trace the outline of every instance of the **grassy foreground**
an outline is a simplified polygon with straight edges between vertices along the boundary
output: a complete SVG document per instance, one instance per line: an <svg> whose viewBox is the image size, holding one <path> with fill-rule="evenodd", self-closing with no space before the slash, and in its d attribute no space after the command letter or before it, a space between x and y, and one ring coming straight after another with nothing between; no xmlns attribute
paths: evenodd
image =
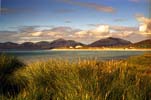
<svg viewBox="0 0 151 100"><path fill-rule="evenodd" d="M62 60L55 59L51 59L45 62L37 62L27 65L24 64L16 58L3 55L0 56L0 100L150 100L151 98L151 54L146 54L141 56L132 57L126 60L110 61L101 62L95 60L91 61L87 60L80 60L77 62L73 62Z"/></svg>

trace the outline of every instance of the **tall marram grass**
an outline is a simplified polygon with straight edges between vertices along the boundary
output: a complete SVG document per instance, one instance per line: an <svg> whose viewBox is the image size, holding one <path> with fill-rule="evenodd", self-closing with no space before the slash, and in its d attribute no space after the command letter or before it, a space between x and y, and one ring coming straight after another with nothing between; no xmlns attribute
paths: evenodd
<svg viewBox="0 0 151 100"><path fill-rule="evenodd" d="M18 77L14 77L14 73L15 74L17 70L22 69L20 68L24 66L24 64L23 63L14 57L10 56L2 55L0 55L0 95L3 95L8 97L15 96L20 92L23 87L25 87L24 83L26 82L21 82L24 80L22 79L18 79Z"/></svg>
<svg viewBox="0 0 151 100"><path fill-rule="evenodd" d="M151 98L151 55L147 54L142 56L132 57L126 60L114 60L108 61L86 60L80 60L76 62L71 62L66 60L52 59L45 62L36 62L31 64L25 65L20 62L15 58L8 57L3 55L0 59L2 63L1 64L0 73L4 74L2 75L0 74L0 89L4 91L0 91L0 99L5 100L63 100L150 100ZM11 86L13 88L9 88L10 86L5 84L16 84ZM8 80L3 85L3 79ZM5 68L2 67L6 67L9 72L5 72ZM18 64L12 64L16 62ZM7 96L9 93L9 97ZM16 90L17 85L17 92ZM14 90L15 87L15 91Z"/></svg>

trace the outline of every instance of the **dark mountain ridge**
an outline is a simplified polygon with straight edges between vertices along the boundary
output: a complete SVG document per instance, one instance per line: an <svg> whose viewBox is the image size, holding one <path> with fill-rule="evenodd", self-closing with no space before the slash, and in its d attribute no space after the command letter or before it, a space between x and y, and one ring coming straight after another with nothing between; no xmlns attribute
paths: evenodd
<svg viewBox="0 0 151 100"><path fill-rule="evenodd" d="M58 39L57 40L53 40L55 41L49 42L43 41L35 43L29 42L25 42L21 44L19 44L11 42L0 43L0 50L10 49L15 50L34 50L49 49L57 48L66 47L74 47L80 45L80 46L84 46L86 45L79 42L77 42L73 40Z"/></svg>
<svg viewBox="0 0 151 100"><path fill-rule="evenodd" d="M131 42L123 39L110 37L109 38L101 39L90 44L89 46L92 47L104 47L117 46L121 46L133 44Z"/></svg>
<svg viewBox="0 0 151 100"><path fill-rule="evenodd" d="M77 42L73 40L66 40L62 39L58 39L53 41L50 43L51 48L55 48L66 47L74 47L80 45L80 46L84 46L86 45L79 42Z"/></svg>
<svg viewBox="0 0 151 100"><path fill-rule="evenodd" d="M75 48L77 46L88 47L86 48L93 47L120 47L120 48L124 47L124 48L126 47L131 48L129 47L136 48L151 48L151 39L149 39L135 43L130 43L132 42L123 39L110 37L109 38L101 39L92 43L88 45L86 45L82 43L72 40L68 40L62 39L61 38L53 41L52 42L42 41L35 43L29 42L25 42L21 44L19 44L11 42L0 43L0 50L39 50L48 49L61 48L65 48L63 47L68 48L72 47Z"/></svg>
<svg viewBox="0 0 151 100"><path fill-rule="evenodd" d="M148 40L139 41L141 42L134 43L130 45L129 46L129 47L142 48L151 48L151 39L146 39Z"/></svg>

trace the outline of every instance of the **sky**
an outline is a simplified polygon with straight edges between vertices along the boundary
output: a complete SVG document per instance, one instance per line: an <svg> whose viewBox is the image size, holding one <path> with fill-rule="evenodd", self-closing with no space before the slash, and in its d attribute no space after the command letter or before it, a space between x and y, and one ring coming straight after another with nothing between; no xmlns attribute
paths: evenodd
<svg viewBox="0 0 151 100"><path fill-rule="evenodd" d="M19 43L26 42L50 41L61 38L78 41L83 43L87 43L87 44L100 39L110 37L115 37L124 39L128 40L132 42L136 42L147 39L151 37L151 20L150 16L149 5L151 1L147 0L1 0L0 17L0 42L5 42L9 41Z"/></svg>

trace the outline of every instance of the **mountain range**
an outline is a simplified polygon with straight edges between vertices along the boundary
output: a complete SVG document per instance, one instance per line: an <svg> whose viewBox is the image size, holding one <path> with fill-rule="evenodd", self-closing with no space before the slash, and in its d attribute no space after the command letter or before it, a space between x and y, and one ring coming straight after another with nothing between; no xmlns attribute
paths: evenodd
<svg viewBox="0 0 151 100"><path fill-rule="evenodd" d="M146 39L148 40L144 40L133 44L129 45L130 47L141 48L151 48L151 39Z"/></svg>
<svg viewBox="0 0 151 100"><path fill-rule="evenodd" d="M64 47L68 48L67 47L84 46L86 45L79 42L77 42L73 40L58 39L56 40L55 40L51 42L42 41L35 43L29 42L25 42L21 44L14 43L10 42L0 43L0 50L10 50L8 49L17 50L36 50L40 49L38 50L45 49L51 49Z"/></svg>
<svg viewBox="0 0 151 100"><path fill-rule="evenodd" d="M120 46L132 44L130 41L125 40L118 38L108 37L110 38L101 39L90 44L89 46L92 47L103 47L116 46Z"/></svg>
<svg viewBox="0 0 151 100"><path fill-rule="evenodd" d="M46 49L63 48L68 48L85 47L89 48L87 47L122 47L126 48L124 47L131 48L129 47L138 48L151 48L151 39L146 40L135 43L130 43L132 42L122 39L118 38L108 37L109 38L101 39L99 40L87 45L73 40L58 39L51 42L42 41L40 42L35 43L29 42L25 42L21 44L14 43L10 42L0 43L0 50L39 50Z"/></svg>

